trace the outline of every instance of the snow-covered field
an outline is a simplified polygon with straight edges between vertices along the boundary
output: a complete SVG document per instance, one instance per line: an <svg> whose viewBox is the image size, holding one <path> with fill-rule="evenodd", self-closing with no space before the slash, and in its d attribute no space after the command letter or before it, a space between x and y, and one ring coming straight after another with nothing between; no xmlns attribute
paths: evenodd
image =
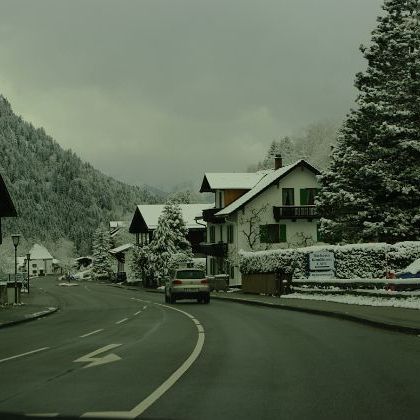
<svg viewBox="0 0 420 420"><path fill-rule="evenodd" d="M420 296L403 298L389 297L374 297L347 295L336 295L332 294L328 295L315 295L300 293L293 293L286 295L282 295L280 299L303 299L310 300L327 301L347 304L372 306L395 307L413 309L420 309Z"/></svg>

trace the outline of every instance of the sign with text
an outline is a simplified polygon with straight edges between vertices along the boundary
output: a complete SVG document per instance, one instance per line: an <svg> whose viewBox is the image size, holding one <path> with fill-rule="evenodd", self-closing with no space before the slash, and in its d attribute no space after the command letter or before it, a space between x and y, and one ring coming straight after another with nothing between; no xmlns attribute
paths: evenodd
<svg viewBox="0 0 420 420"><path fill-rule="evenodd" d="M320 251L314 252L309 254L309 267L310 271L334 271L334 253L329 251Z"/></svg>

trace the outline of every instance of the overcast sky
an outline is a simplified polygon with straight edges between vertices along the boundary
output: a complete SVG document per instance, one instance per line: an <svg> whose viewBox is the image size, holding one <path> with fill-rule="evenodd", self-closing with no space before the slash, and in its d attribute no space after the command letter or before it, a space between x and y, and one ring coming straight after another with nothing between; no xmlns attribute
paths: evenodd
<svg viewBox="0 0 420 420"><path fill-rule="evenodd" d="M105 173L127 182L168 188L177 183L200 180L205 171L240 171L262 158L272 140L298 131L310 123L327 119L343 119L354 102L356 91L353 85L355 73L367 67L357 47L368 42L383 0L47 0L0 0L0 93L7 97L15 111L36 126L42 126L62 147L71 149Z"/></svg>

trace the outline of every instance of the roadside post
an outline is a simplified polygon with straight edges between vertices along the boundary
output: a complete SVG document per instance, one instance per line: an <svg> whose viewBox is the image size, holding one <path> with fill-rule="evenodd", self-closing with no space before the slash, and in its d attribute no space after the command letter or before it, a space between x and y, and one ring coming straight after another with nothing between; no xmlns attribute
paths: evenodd
<svg viewBox="0 0 420 420"><path fill-rule="evenodd" d="M13 234L11 235L15 251L15 280L14 284L15 292L15 304L19 303L18 302L18 298L17 281L17 248L19 244L21 234Z"/></svg>
<svg viewBox="0 0 420 420"><path fill-rule="evenodd" d="M29 295L30 285L30 253L27 253L27 289Z"/></svg>

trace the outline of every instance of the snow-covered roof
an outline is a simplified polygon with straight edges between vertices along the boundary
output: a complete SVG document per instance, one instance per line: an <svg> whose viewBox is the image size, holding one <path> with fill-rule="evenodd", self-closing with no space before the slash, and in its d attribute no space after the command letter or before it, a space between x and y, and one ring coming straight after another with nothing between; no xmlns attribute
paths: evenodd
<svg viewBox="0 0 420 420"><path fill-rule="evenodd" d="M205 228L202 224L198 224L195 219L202 216L203 210L215 207L213 202L212 204L181 204L179 205L187 228L191 229L194 228L199 228L203 229ZM159 217L163 211L164 205L138 205L137 207L149 229L156 229L158 222Z"/></svg>
<svg viewBox="0 0 420 420"><path fill-rule="evenodd" d="M249 173L205 173L200 192L209 192L220 189L251 189L262 177L266 175L267 171L259 171L261 172Z"/></svg>
<svg viewBox="0 0 420 420"><path fill-rule="evenodd" d="M303 164L313 170L316 174L320 174L318 170L302 159L292 164L285 166L273 171L266 173L252 189L227 206L216 214L216 216L226 216L239 209L240 208L275 182L286 175L296 167L301 164Z"/></svg>
<svg viewBox="0 0 420 420"><path fill-rule="evenodd" d="M49 252L44 246L38 244L34 244L29 252L30 254L30 259L32 260L36 260L53 259L53 257Z"/></svg>
<svg viewBox="0 0 420 420"><path fill-rule="evenodd" d="M117 228L126 227L128 224L128 222L124 221L110 221L109 223L109 227L113 229Z"/></svg>
<svg viewBox="0 0 420 420"><path fill-rule="evenodd" d="M117 254L121 252L123 252L129 249L134 245L130 243L128 243L123 245L122 245L118 247L114 248L109 251L112 254Z"/></svg>

